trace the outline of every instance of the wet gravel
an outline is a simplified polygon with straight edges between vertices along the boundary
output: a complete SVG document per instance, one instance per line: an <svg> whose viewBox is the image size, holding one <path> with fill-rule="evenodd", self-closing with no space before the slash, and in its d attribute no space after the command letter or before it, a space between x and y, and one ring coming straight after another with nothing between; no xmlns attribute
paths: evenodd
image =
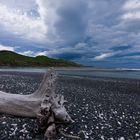
<svg viewBox="0 0 140 140"><path fill-rule="evenodd" d="M60 76L58 79L56 92L64 95L68 103L66 103L66 107L71 116L75 122L66 128L65 132L69 134L77 134L79 131L82 140L140 140L140 80L119 79L107 78L88 78L64 77ZM27 118L18 118L1 114L0 117L0 140L43 140L43 136L36 131L36 120ZM2 91L19 94L29 94L36 90L42 78L42 73L12 73L0 72L0 91ZM65 140L69 139L61 135L59 135L55 140Z"/></svg>

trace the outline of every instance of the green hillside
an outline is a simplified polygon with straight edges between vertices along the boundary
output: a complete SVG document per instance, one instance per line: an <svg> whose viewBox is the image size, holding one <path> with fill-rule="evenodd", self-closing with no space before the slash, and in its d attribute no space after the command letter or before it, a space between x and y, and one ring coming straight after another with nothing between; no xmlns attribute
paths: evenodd
<svg viewBox="0 0 140 140"><path fill-rule="evenodd" d="M68 61L61 59L56 59L50 58L46 56L40 56L34 57L30 57L15 53L16 52L6 51L0 51L0 66L4 66L17 67L75 67L80 66L80 65L73 62Z"/></svg>

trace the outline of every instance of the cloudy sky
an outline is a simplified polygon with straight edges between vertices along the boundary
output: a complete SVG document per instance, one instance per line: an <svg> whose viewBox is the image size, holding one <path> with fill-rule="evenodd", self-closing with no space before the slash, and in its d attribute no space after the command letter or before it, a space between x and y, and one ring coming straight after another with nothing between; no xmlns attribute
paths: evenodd
<svg viewBox="0 0 140 140"><path fill-rule="evenodd" d="M103 67L117 67L140 68L140 0L70 0L23 0L4 0L0 0L0 50L9 50L31 56L42 55L46 55L50 57L57 58L62 58L70 60L86 65L90 66Z"/></svg>

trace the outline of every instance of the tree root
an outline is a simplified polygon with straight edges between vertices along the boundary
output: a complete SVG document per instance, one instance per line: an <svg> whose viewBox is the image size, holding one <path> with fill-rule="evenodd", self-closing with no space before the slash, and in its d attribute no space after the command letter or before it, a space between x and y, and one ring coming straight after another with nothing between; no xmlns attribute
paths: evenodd
<svg viewBox="0 0 140 140"><path fill-rule="evenodd" d="M43 90L46 92L47 91L46 95L44 92L44 96L45 95L41 103L41 106L37 116L39 124L39 126L40 130L45 131L44 137L48 138L49 139L53 139L56 135L58 131L57 131L62 124L67 124L72 122L72 120L65 108L64 105L65 101L66 102L63 95L55 94L55 93L56 84L55 86L56 81L56 77L57 77L55 72L50 72L53 74L50 76L50 80L47 81L47 86L48 84L47 90Z"/></svg>

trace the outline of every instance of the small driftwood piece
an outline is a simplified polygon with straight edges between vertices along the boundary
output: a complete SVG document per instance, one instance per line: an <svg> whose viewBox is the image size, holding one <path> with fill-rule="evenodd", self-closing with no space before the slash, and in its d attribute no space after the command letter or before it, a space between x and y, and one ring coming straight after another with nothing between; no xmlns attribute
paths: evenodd
<svg viewBox="0 0 140 140"><path fill-rule="evenodd" d="M44 76L44 77L38 89L33 93L29 95L19 95L15 94L7 93L0 91L0 112L17 116L26 117L36 117L38 120L39 124L39 128L44 131L45 134L44 135L46 138L51 139L55 136L58 131L57 131L60 124L63 124L72 122L72 120L68 113L67 112L64 106L65 101L66 102L63 95L59 95L55 94L55 89L57 76L56 72L52 69L50 69Z"/></svg>

